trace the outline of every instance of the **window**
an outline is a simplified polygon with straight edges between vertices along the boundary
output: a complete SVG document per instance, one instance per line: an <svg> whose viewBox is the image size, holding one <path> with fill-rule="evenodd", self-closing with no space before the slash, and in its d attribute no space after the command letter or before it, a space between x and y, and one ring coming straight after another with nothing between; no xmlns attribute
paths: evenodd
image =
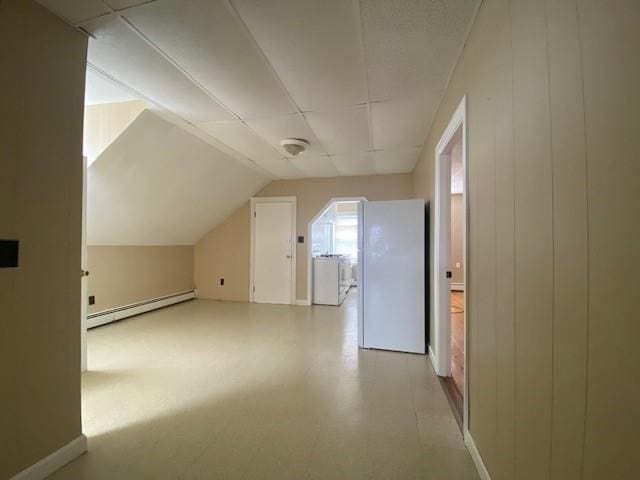
<svg viewBox="0 0 640 480"><path fill-rule="evenodd" d="M357 216L339 216L336 220L334 232L334 237L335 253L339 254L348 255L351 262L354 263L357 261L357 254L358 250L357 241Z"/></svg>

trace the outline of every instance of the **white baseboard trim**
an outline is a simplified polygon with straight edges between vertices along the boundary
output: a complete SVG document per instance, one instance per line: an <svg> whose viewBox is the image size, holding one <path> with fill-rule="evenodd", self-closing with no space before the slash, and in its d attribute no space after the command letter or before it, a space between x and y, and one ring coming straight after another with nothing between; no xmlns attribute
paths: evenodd
<svg viewBox="0 0 640 480"><path fill-rule="evenodd" d="M464 434L464 442L470 454L475 465L481 480L491 480L491 477L481 457L479 452L476 447L470 432L467 429Z"/></svg>
<svg viewBox="0 0 640 480"><path fill-rule="evenodd" d="M192 291L178 293L144 301L142 302L91 314L87 316L87 328L92 328L119 320L136 315L161 308L178 303L196 298L196 292Z"/></svg>
<svg viewBox="0 0 640 480"><path fill-rule="evenodd" d="M65 465L78 457L87 451L87 438L83 433L81 435L67 444L38 462L12 477L10 480L40 480L44 479Z"/></svg>
<svg viewBox="0 0 640 480"><path fill-rule="evenodd" d="M451 283L451 290L454 291L463 291L465 290L465 286L464 283Z"/></svg>
<svg viewBox="0 0 640 480"><path fill-rule="evenodd" d="M296 305L299 306L310 306L311 304L309 300L305 299L297 299L296 301Z"/></svg>
<svg viewBox="0 0 640 480"><path fill-rule="evenodd" d="M436 356L430 344L428 347L428 355L433 367L436 372L438 371L438 364Z"/></svg>

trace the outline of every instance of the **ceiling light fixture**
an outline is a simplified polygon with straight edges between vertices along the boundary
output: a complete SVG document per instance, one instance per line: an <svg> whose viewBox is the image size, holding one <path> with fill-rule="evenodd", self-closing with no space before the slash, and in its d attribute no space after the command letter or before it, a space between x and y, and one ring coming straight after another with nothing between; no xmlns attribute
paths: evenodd
<svg viewBox="0 0 640 480"><path fill-rule="evenodd" d="M298 156L304 153L308 146L309 146L309 142L307 140L298 138L286 138L282 140L281 139L280 143L283 149L292 156Z"/></svg>

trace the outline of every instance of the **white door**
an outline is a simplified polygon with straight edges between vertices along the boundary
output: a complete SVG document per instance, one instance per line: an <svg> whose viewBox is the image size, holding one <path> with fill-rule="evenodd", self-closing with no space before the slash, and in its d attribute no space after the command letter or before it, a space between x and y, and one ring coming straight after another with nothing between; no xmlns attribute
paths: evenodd
<svg viewBox="0 0 640 480"><path fill-rule="evenodd" d="M424 218L425 212L423 200L404 200L400 201L368 202L362 203L362 276L359 286L362 290L363 347L425 354L425 295Z"/></svg>
<svg viewBox="0 0 640 480"><path fill-rule="evenodd" d="M267 203L259 202L255 204L254 215L254 287L253 300L260 303L287 304L292 303L292 261L294 253L292 242L292 213L293 205L289 202L279 202Z"/></svg>

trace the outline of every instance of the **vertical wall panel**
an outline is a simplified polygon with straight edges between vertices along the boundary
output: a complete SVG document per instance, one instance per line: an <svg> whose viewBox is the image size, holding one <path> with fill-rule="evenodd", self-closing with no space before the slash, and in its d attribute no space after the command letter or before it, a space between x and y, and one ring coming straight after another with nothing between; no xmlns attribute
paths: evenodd
<svg viewBox="0 0 640 480"><path fill-rule="evenodd" d="M584 427L584 400L586 383L587 309L587 225L585 141L579 37L575 0L548 0L546 6L548 43L554 202L554 321L553 348L553 412L550 478L560 480L579 479L581 474Z"/></svg>
<svg viewBox="0 0 640 480"><path fill-rule="evenodd" d="M433 151L460 97L466 93L469 104L470 213L468 311L470 326L469 382L470 432L493 479L640 479L640 459L635 448L640 420L640 385L638 381L640 324L636 302L640 289L639 209L640 205L640 54L640 3L636 0L511 0L484 0L430 133L413 181L430 200L434 198ZM495 319L488 300L495 293ZM487 358L495 358L495 371L488 367ZM488 210L495 202L495 216ZM493 238L487 226L494 225ZM486 281L495 274L495 284Z"/></svg>
<svg viewBox="0 0 640 480"><path fill-rule="evenodd" d="M472 394L476 408L472 423L474 434L485 447L485 462L492 465L495 455L495 391L495 330L493 309L494 305L493 245L494 221L493 161L494 149L492 124L481 120L490 117L492 106L486 91L470 102L469 122L473 133L470 132L469 141L473 146L473 153L470 157L474 168L469 173L473 177L471 198L475 219L471 237L472 251L478 252L471 263L475 268L469 290L472 294L473 313L475 326L473 341L477 345L475 355L472 359L475 366L476 375ZM485 84L475 86L476 90L486 88Z"/></svg>
<svg viewBox="0 0 640 480"><path fill-rule="evenodd" d="M495 240L496 308L495 317L497 391L496 392L496 462L492 470L493 480L511 480L514 476L515 385L514 316L515 287L514 282L514 196L513 115L511 44L511 30L508 1L503 1L499 3L495 13L498 19L495 29L497 38L495 71L496 87L493 124L495 143L495 205L496 209Z"/></svg>
<svg viewBox="0 0 640 480"><path fill-rule="evenodd" d="M637 302L640 291L640 251L637 243L640 235L640 138L639 129L640 107L640 3L636 0L613 0L607 1L579 0L579 23L583 64L588 183L589 257L589 324L587 404L583 478L587 480L605 478L609 480L640 478L640 459L637 448L640 419L640 385L638 381L640 324Z"/></svg>
<svg viewBox="0 0 640 480"><path fill-rule="evenodd" d="M544 3L525 0L512 1L513 40L515 199L516 366L516 478L537 480L548 477L549 468L552 390L553 262L552 195L552 175L550 154L548 69L544 9Z"/></svg>

